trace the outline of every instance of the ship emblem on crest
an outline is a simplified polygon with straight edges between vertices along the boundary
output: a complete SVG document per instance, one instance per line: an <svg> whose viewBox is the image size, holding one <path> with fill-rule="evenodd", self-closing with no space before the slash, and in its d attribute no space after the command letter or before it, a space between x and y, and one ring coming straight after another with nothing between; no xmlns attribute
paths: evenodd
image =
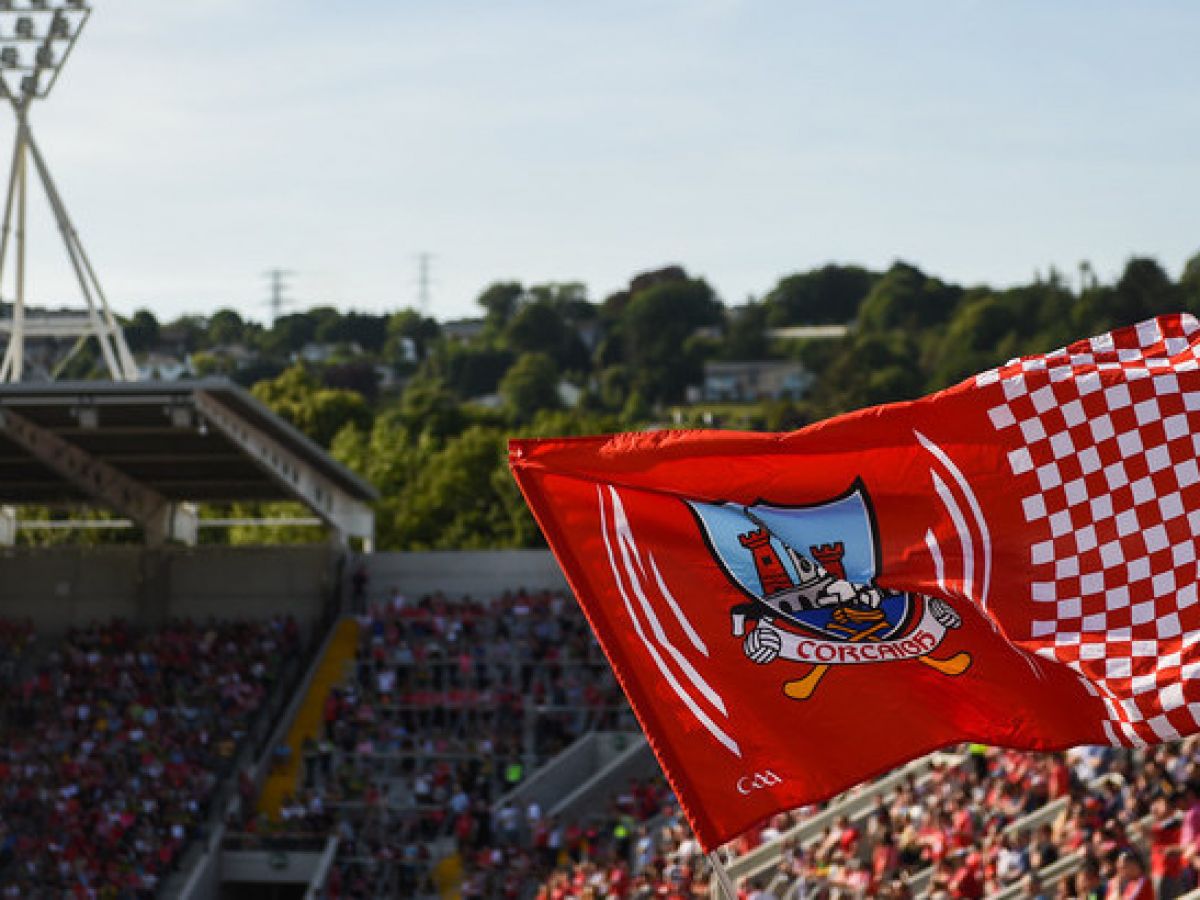
<svg viewBox="0 0 1200 900"><path fill-rule="evenodd" d="M786 681L782 689L788 697L801 701L811 696L832 666L916 660L948 676L960 675L970 667L972 660L967 652L933 656L948 633L961 625L961 616L944 600L911 593L890 592L877 586L879 546L874 515L864 486L857 481L846 493L827 502L808 506L778 506L763 502L750 505L688 501L710 549L730 580L748 597L730 610L732 636L741 640L746 657L761 666L781 660L810 667L801 677Z"/></svg>

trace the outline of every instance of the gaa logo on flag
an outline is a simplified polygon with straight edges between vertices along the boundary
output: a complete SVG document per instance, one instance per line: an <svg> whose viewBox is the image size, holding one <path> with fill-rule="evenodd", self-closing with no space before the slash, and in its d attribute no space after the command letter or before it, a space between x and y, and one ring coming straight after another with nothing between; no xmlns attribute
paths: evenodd
<svg viewBox="0 0 1200 900"><path fill-rule="evenodd" d="M784 683L784 694L799 701L810 697L831 666L916 659L947 675L961 675L972 664L970 654L960 653L944 658L931 655L950 631L962 625L960 615L945 601L916 594L888 592L876 586L879 550L875 520L864 485L857 481L844 495L811 506L777 506L762 501L749 506L688 501L711 552L731 581L749 598L731 609L732 635L742 640L744 653L753 662L764 665L783 660L812 667L805 676Z"/></svg>

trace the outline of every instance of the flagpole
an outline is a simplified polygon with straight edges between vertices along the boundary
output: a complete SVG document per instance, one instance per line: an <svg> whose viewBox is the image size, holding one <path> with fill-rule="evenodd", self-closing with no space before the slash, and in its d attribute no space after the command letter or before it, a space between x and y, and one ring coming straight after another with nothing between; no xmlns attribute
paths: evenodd
<svg viewBox="0 0 1200 900"><path fill-rule="evenodd" d="M719 856L719 851L715 850L708 853L707 856L725 895L728 900L737 900L737 893L732 881Z"/></svg>

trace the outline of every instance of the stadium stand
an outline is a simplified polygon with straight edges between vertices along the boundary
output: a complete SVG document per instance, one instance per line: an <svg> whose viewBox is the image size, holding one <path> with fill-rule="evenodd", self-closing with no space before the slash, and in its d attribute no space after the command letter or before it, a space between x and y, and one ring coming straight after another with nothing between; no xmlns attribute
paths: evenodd
<svg viewBox="0 0 1200 900"><path fill-rule="evenodd" d="M0 895L23 897L218 897L226 877L215 848L227 813L255 795L279 727L292 720L291 707L339 607L350 538L370 547L376 491L240 388L220 379L173 383L23 383L0 388L0 639ZM327 530L329 541L306 546L232 547L202 541L200 531L247 521L201 519L198 505L280 500L303 504ZM71 533L90 523L120 536L119 542L95 544ZM104 510L105 516L74 518L81 506Z"/></svg>
<svg viewBox="0 0 1200 900"><path fill-rule="evenodd" d="M77 627L60 641L16 615L0 619L0 682L8 699L0 710L0 896L104 896L100 888L117 885L128 896L214 897L404 897L627 898L720 896L707 862L654 767L603 780L599 774L639 750L637 730L575 604L560 590L537 589L479 601L435 593L413 603L394 592L329 625L310 598L291 632L311 636L308 651L252 652L286 620L275 617L213 625L196 617L159 625L143 621ZM743 900L869 897L1129 897L1171 900L1195 888L1200 864L1200 741L1136 750L1088 748L1048 755L966 746L918 760L830 802L766 820L723 850ZM156 710L149 756L114 747L121 734L145 731L147 709ZM199 584L212 562L176 560L177 581ZM120 695L123 677L141 688L148 660L156 674L133 706ZM274 566L271 556L220 557L229 568ZM252 648L200 668L205 652L229 645ZM578 783L587 801L554 814ZM88 765L100 752L110 761L101 780ZM70 744L88 748L86 760L56 751ZM33 805L30 790L57 796L53 804ZM113 852L100 837L120 832ZM236 576L223 591L247 590Z"/></svg>
<svg viewBox="0 0 1200 900"><path fill-rule="evenodd" d="M1091 747L1050 756L971 747L957 764L936 769L934 778L904 779L876 793L865 816L860 795L840 799L819 815L832 824L816 829L801 827L771 840L755 854L746 854L730 867L766 897L889 897L1156 897L1168 900L1196 887L1200 850L1200 804L1197 792L1197 740L1177 744L1137 751Z"/></svg>
<svg viewBox="0 0 1200 900"><path fill-rule="evenodd" d="M532 852L538 840L548 840L551 823L502 802L493 823L492 803L581 736L594 731L633 727L618 689L576 606L560 592L512 592L484 602L433 595L411 604L398 594L360 617L358 649L343 683L323 698L320 726L292 730L299 743L297 778L275 815L275 793L264 791L255 817L242 816L225 841L240 848L275 842L282 835L311 835L336 830L340 848L326 888L329 896L393 896L433 890L434 868L440 859L451 855L470 881L480 869L495 869L494 854L517 847ZM312 710L322 690L315 680L304 710Z"/></svg>
<svg viewBox="0 0 1200 900"><path fill-rule="evenodd" d="M528 790L561 763L595 742L599 729L631 725L609 674L574 604L558 592L504 595L492 601L451 601L435 593L414 604L397 595L358 617L359 647L342 683L329 692L317 732L301 740L293 786L276 822L262 812L242 821L226 840L262 848L282 839L308 839L313 848L332 835L338 847L316 897L438 896L547 898L720 896L707 863L661 777L626 780L578 815L556 817ZM1059 754L1033 754L970 746L920 759L827 804L774 817L724 849L743 898L1137 896L1140 858L1152 896L1169 900L1196 885L1200 843L1196 740L1144 751L1086 748ZM604 685L598 696L585 688L592 678Z"/></svg>
<svg viewBox="0 0 1200 900"><path fill-rule="evenodd" d="M188 842L201 834L218 785L229 773L242 743L284 670L284 661L299 651L299 629L294 619L279 618L262 622L178 621L158 629L141 629L121 620L71 630L32 671L11 674L5 682L0 727L0 892L5 896L150 896L177 865ZM4 621L5 651L30 645L32 629Z"/></svg>

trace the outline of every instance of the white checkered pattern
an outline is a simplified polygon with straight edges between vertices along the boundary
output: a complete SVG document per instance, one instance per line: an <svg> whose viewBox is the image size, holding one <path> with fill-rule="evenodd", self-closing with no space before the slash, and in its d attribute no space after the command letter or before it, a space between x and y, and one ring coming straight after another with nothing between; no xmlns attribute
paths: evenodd
<svg viewBox="0 0 1200 900"><path fill-rule="evenodd" d="M1109 717L1104 728L1113 744L1134 744L1177 738L1200 727L1200 606L1197 593L1200 521L1200 327L1192 316L1164 316L1044 355L1016 360L978 376L977 385L988 392L991 422L1002 434L1014 436L1023 444L1008 454L1028 522L1040 538L1032 544L1030 600L1034 608L1024 643L1076 670L1090 690L1102 698Z"/></svg>

